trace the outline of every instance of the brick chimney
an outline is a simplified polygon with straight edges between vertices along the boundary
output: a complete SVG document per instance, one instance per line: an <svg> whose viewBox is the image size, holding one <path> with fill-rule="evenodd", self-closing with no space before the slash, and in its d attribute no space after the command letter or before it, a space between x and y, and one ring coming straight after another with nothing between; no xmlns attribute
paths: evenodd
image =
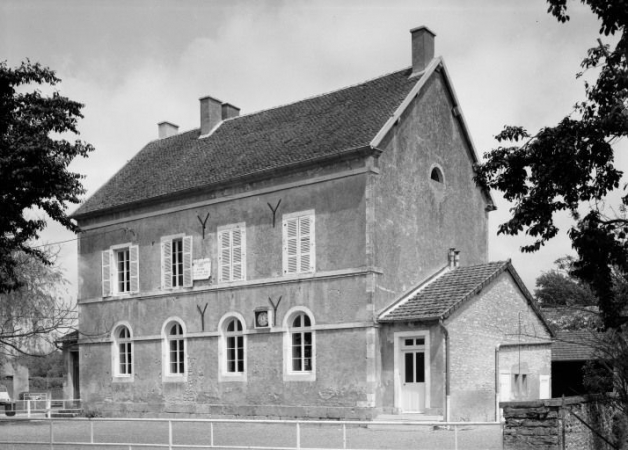
<svg viewBox="0 0 628 450"><path fill-rule="evenodd" d="M210 96L207 96L200 99L200 120L201 136L207 135L216 125L222 121L222 102Z"/></svg>
<svg viewBox="0 0 628 450"><path fill-rule="evenodd" d="M166 121L158 123L158 131L159 139L162 139L178 134L178 125L176 125Z"/></svg>
<svg viewBox="0 0 628 450"><path fill-rule="evenodd" d="M228 103L223 103L222 106L222 119L224 120L239 116L240 110L241 109L237 107Z"/></svg>
<svg viewBox="0 0 628 450"><path fill-rule="evenodd" d="M201 135L202 136L208 135L220 122L227 119L239 116L240 109L228 103L224 103L221 101L210 96L207 96L200 99L200 113Z"/></svg>
<svg viewBox="0 0 628 450"><path fill-rule="evenodd" d="M411 30L412 60L412 72L415 74L424 71L430 62L434 57L434 39L436 35L428 28L424 26L420 26Z"/></svg>

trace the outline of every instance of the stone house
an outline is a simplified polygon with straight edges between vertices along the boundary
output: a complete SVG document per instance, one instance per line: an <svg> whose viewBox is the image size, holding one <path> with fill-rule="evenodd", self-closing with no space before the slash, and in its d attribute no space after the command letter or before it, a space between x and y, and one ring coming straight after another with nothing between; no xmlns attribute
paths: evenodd
<svg viewBox="0 0 628 450"><path fill-rule="evenodd" d="M434 34L424 26L411 31L412 66L341 90L256 113L240 115L237 107L206 96L200 100L201 128L179 133L176 124L159 123L159 139L149 143L72 215L82 229L79 240L80 392L85 404L112 414L181 413L279 417L370 418L382 413L421 412L452 418L495 419L500 388L521 398L545 396L550 364L549 332L510 262L487 263L488 214L494 207L490 194L475 186L473 165L478 160L443 58L434 57Z"/></svg>

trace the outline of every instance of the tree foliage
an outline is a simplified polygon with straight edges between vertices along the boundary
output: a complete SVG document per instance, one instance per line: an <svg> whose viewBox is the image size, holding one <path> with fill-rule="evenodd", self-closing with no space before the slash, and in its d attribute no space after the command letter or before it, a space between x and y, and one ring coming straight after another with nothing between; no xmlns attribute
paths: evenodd
<svg viewBox="0 0 628 450"><path fill-rule="evenodd" d="M77 315L74 306L70 305L65 287L67 283L61 270L55 264L56 254L46 249L43 256L51 264L45 264L37 257L23 252L13 255L18 267L18 281L21 287L0 295L0 356L39 355L49 353L55 349L55 342L62 334L75 327Z"/></svg>
<svg viewBox="0 0 628 450"><path fill-rule="evenodd" d="M0 62L0 211L0 294L20 287L20 277L17 271L20 261L16 255L28 254L48 263L45 252L29 245L46 225L44 218L28 218L27 210L32 209L42 209L51 219L76 232L78 227L66 215L67 203L79 203L79 196L85 192L81 182L82 176L67 169L69 165L77 156L86 157L93 147L78 140L72 143L61 137L67 133L78 134L77 124L83 105L62 96L56 91L49 95L45 95L37 89L33 90L32 85L54 86L60 82L53 71L38 64L27 61L15 68L8 67L6 62Z"/></svg>
<svg viewBox="0 0 628 450"><path fill-rule="evenodd" d="M613 142L628 135L628 3L620 0L582 0L600 20L600 34L619 36L614 49L600 40L590 49L582 64L584 71L595 68L600 71L594 83L584 82L585 100L576 104L575 109L556 125L544 127L533 136L522 126L506 126L496 137L501 146L485 154L485 162L477 167L477 183L485 188L501 191L505 199L513 203L511 219L499 226L499 233L514 235L524 232L533 238L533 242L521 248L525 252L535 251L559 232L555 219L556 214L563 211L570 212L576 222L568 233L578 257L574 264L573 274L588 284L597 295L605 327L619 327L623 322L619 314L625 304L625 298L616 297L613 288L613 270L628 274L626 237L628 233L628 221L622 213L628 204L628 196L624 190L617 214L609 217L600 204L610 192L620 188L621 171L615 166ZM567 0L548 0L549 12L561 22L569 21ZM581 207L588 204L587 212L581 213Z"/></svg>
<svg viewBox="0 0 628 450"><path fill-rule="evenodd" d="M573 265L573 258L565 257L556 261L557 269L552 270L542 273L536 280L535 298L543 306L591 306L596 304L596 297L592 290L585 284L571 276L569 272Z"/></svg>
<svg viewBox="0 0 628 450"><path fill-rule="evenodd" d="M55 378L59 378L64 376L66 372L66 368L64 364L63 354L60 350L56 350L49 353L37 354L21 357L19 362L29 368L29 377Z"/></svg>

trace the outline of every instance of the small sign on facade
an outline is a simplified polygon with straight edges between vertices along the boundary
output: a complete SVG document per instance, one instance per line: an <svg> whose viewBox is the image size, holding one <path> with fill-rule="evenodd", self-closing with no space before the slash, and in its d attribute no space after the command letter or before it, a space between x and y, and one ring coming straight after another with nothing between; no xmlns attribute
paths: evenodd
<svg viewBox="0 0 628 450"><path fill-rule="evenodd" d="M210 258L205 258L203 259L197 259L193 260L193 280L205 280L210 278L211 272L211 262Z"/></svg>

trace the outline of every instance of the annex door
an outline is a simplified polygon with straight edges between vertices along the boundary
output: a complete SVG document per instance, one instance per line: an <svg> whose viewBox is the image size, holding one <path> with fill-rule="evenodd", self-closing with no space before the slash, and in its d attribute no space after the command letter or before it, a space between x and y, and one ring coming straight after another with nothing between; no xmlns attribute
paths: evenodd
<svg viewBox="0 0 628 450"><path fill-rule="evenodd" d="M401 408L403 412L423 412L425 408L426 391L425 372L425 337L417 337L407 338L403 337L401 344Z"/></svg>

